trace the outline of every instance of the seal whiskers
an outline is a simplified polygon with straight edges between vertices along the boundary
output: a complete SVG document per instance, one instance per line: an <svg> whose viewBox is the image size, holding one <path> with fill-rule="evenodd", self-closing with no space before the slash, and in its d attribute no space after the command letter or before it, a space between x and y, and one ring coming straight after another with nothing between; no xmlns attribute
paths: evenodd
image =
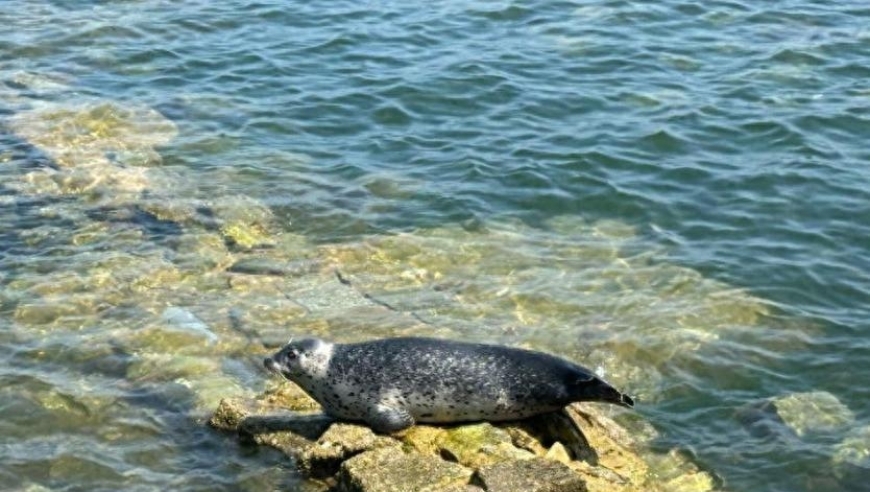
<svg viewBox="0 0 870 492"><path fill-rule="evenodd" d="M404 337L349 344L336 344L314 338L292 341L263 362L266 368L296 383L320 403L325 412L337 418L364 422L379 432L391 432L407 428L416 422L443 423L486 420L495 421L520 419L557 410L574 401L599 401L632 408L634 401L583 367L546 353L500 346L425 338Z"/></svg>

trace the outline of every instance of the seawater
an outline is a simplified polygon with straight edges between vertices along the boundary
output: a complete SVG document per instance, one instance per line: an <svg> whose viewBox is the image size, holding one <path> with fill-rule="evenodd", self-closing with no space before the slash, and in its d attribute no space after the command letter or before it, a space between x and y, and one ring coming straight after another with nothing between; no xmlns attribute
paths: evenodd
<svg viewBox="0 0 870 492"><path fill-rule="evenodd" d="M409 333L498 342L553 351L595 368L639 399L636 417L652 425L642 438L652 453L685 452L720 478L723 491L865 491L870 467L870 344L867 340L870 272L870 8L860 1L694 2L449 1L434 3L239 1L73 1L5 0L0 11L0 485L9 490L266 490L310 487L278 453L248 450L203 425L220 396L254 395L268 383L258 364L264 347L307 332L346 341ZM354 281L354 289L335 280L335 269Z"/></svg>

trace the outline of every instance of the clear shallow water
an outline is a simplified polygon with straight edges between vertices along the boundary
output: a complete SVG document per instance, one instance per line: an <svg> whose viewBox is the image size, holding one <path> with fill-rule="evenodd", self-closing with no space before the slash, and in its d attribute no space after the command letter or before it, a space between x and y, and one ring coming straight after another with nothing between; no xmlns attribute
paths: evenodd
<svg viewBox="0 0 870 492"><path fill-rule="evenodd" d="M870 9L860 2L691 3L457 2L426 4L256 2L48 2L11 0L0 11L0 175L0 262L3 383L0 480L11 488L239 488L259 490L296 484L288 465L270 453L250 454L200 425L218 393L253 393L265 383L255 364L258 352L233 326L228 308L237 306L251 329L266 339L315 330L346 338L403 332L409 320L358 317L361 306L320 276L277 302L275 292L298 287L222 277L228 263L260 255L340 266L402 308L428 320L444 335L540 346L599 365L648 402L638 410L659 430L653 449L690 448L702 464L722 475L727 490L858 490L870 472L860 429L870 425L870 345L866 340L870 283L870 68ZM745 407L768 398L810 391L827 391L853 413L846 425L794 435L747 424ZM45 114L72 107L119 112L150 107L165 118L118 137L122 144L48 143ZM225 245L237 216L278 239L268 253ZM163 316L169 303L191 310L219 337L217 342ZM452 297L439 298L425 288L443 283ZM151 117L141 109L127 116L135 122ZM843 443L856 442L854 454L843 454ZM103 127L79 122L95 136ZM394 242L369 239L399 234Z"/></svg>

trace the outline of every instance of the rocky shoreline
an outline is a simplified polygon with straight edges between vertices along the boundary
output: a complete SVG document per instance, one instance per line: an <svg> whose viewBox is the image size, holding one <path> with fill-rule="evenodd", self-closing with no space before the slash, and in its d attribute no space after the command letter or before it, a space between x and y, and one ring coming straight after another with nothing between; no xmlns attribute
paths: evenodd
<svg viewBox="0 0 870 492"><path fill-rule="evenodd" d="M642 491L703 492L716 490L716 480L679 453L673 451L662 458L666 463L651 464L641 453L641 443L595 404L574 404L559 412L517 422L501 423L476 423L454 426L418 425L395 435L378 435L366 426L334 421L320 412L318 405L293 383L285 382L254 399L224 398L208 422L214 428L233 433L244 443L275 448L289 457L316 489L333 492L434 492L438 491L537 492L638 492Z"/></svg>

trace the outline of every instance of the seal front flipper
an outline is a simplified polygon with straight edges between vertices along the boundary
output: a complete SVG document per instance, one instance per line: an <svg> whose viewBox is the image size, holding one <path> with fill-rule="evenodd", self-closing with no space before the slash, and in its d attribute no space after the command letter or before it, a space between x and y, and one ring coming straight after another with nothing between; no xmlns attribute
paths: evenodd
<svg viewBox="0 0 870 492"><path fill-rule="evenodd" d="M382 404L378 404L369 408L364 420L374 431L381 433L390 433L402 430L414 425L415 421L411 415L406 409Z"/></svg>

